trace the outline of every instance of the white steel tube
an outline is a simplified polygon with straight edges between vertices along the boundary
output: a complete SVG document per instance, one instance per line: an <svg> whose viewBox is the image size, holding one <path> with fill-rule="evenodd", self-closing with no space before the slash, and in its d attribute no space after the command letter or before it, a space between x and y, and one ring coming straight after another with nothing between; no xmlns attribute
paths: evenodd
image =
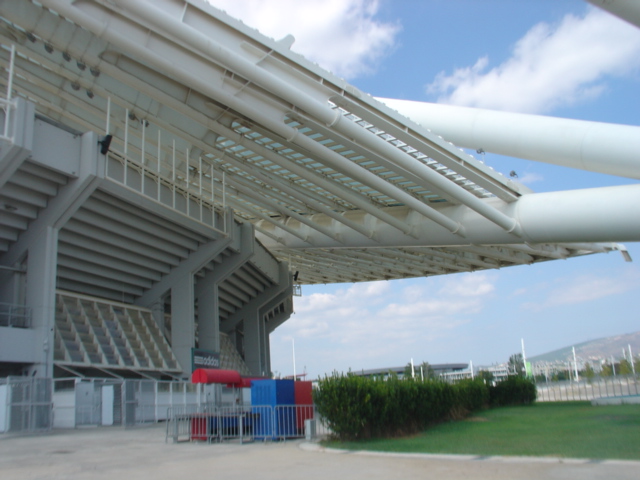
<svg viewBox="0 0 640 480"><path fill-rule="evenodd" d="M296 368L295 349L295 345L293 337L292 340L292 348L293 366L293 380L296 381Z"/></svg>
<svg viewBox="0 0 640 480"><path fill-rule="evenodd" d="M142 126L141 147L141 165L142 169L140 183L141 189L141 193L144 194L145 188L146 175L145 156L146 131L146 122L143 118L141 121Z"/></svg>
<svg viewBox="0 0 640 480"><path fill-rule="evenodd" d="M191 215L190 214L190 173L189 174L190 166L190 153L189 148L186 148L186 156L185 160L186 164L186 192L187 212L187 216Z"/></svg>
<svg viewBox="0 0 640 480"><path fill-rule="evenodd" d="M243 193L246 197L253 198L257 203L269 206L273 209L280 212L283 216L287 216L300 222L323 234L332 239L339 241L339 237L336 232L332 229L313 221L312 217L306 215L302 215L294 211L288 210L281 206L276 202L264 197L257 192L252 190L248 187L245 187L234 181L229 181L229 185L234 188L239 192Z"/></svg>
<svg viewBox="0 0 640 480"><path fill-rule="evenodd" d="M16 49L14 44L12 44L11 49L8 77L7 88L7 102L5 114L4 137L8 137L10 120L11 114L11 105L13 85L15 58Z"/></svg>
<svg viewBox="0 0 640 480"><path fill-rule="evenodd" d="M8 77L7 90L7 100L9 103L12 99L13 81L14 73L15 59L16 49L14 44L12 44L11 49L9 67Z"/></svg>
<svg viewBox="0 0 640 480"><path fill-rule="evenodd" d="M213 163L210 164L211 188L211 193L212 215L212 224L215 229L216 227L216 211L215 207L214 178L214 174Z"/></svg>
<svg viewBox="0 0 640 480"><path fill-rule="evenodd" d="M254 110L236 97L214 88L203 79L195 78L166 59L150 52L140 45L134 44L106 29L104 24L96 20L77 8L59 0L43 0L43 4L90 30L95 34L124 49L134 51L137 55L164 70L169 71L188 85L197 85L198 89L211 97L225 103L235 110L255 119L259 122L265 124L277 134L287 139L293 140L297 135L304 148L315 147L315 151L327 162L326 155L333 159L332 166L349 164L339 154L325 150L314 141L302 135L298 135L296 130L274 120L270 117ZM384 217L386 221L407 235L412 235L411 228L407 225L400 222L368 203L364 198L358 199L356 194L348 201L377 217ZM401 198L397 197L405 192L383 181L386 185L384 192L393 198L410 203L419 208L420 213L426 216L432 213L428 206L407 194ZM328 182L322 187L333 193L340 190L339 196L346 194L344 190L339 184ZM381 180L379 177L358 167L352 166L377 180ZM449 224L447 229L454 231L461 228L459 224L455 225ZM287 167L295 168L295 163L287 161ZM355 178L366 183L360 178ZM312 181L317 182L316 177Z"/></svg>
<svg viewBox="0 0 640 480"><path fill-rule="evenodd" d="M585 0L588 2L603 9L616 16L636 26L640 27L640 1L636 0Z"/></svg>
<svg viewBox="0 0 640 480"><path fill-rule="evenodd" d="M160 177L161 173L161 131L159 127L158 130L157 153L157 200L160 201L161 195L161 186L162 186Z"/></svg>
<svg viewBox="0 0 640 480"><path fill-rule="evenodd" d="M128 132L129 110L128 107L125 111L125 121L124 144L124 171L123 175L124 185L127 185L128 158L127 154L128 150Z"/></svg>
<svg viewBox="0 0 640 480"><path fill-rule="evenodd" d="M199 194L201 197L202 193L202 158L203 157L199 156L199 164L198 168L199 176Z"/></svg>
<svg viewBox="0 0 640 480"><path fill-rule="evenodd" d="M222 203L224 215L226 215L226 175L225 177L226 172L224 170L222 173Z"/></svg>
<svg viewBox="0 0 640 480"><path fill-rule="evenodd" d="M173 139L172 146L172 182L173 205L174 210L176 206L176 150L175 139Z"/></svg>
<svg viewBox="0 0 640 480"><path fill-rule="evenodd" d="M464 107L384 98L378 98L386 105L461 147L525 159L607 174L640 179L640 127L636 126L603 123Z"/></svg>
<svg viewBox="0 0 640 480"><path fill-rule="evenodd" d="M105 134L108 135L110 130L110 125L111 105L111 98L109 95L107 98L107 106L106 119Z"/></svg>
<svg viewBox="0 0 640 480"><path fill-rule="evenodd" d="M127 2L120 0L114 0L123 10L132 12L173 35L177 36L208 56L290 102L308 112L331 127L341 131L370 148L378 149L406 169L418 170L420 175L436 186L488 218L509 232L519 233L518 225L514 220L489 207L468 191L459 188L436 172L408 157L402 152L384 140L374 135L348 120L344 120L340 114L314 98L298 90L290 84L242 57L233 53L209 37L189 28L147 2ZM340 171L349 171L348 175L357 179L367 177L366 183L380 191L412 207L426 217L433 220L453 233L464 235L464 230L460 224L443 217L421 201L377 176L354 164L344 161L343 157L331 151L340 159L332 166ZM291 137L285 134L283 136L305 148L311 148L317 153L319 144L305 136L299 135ZM262 123L273 129L274 120L265 118ZM323 147L322 159L330 163L327 153Z"/></svg>
<svg viewBox="0 0 640 480"><path fill-rule="evenodd" d="M486 201L494 203L518 220L522 227L524 241L534 244L555 243L575 244L579 243L640 241L640 185L621 186L523 195L517 202L504 206L494 198ZM464 206L451 206L440 209L442 214L463 220L469 234L463 239L442 229L434 228L435 224L425 220L414 223L416 238L401 235L386 224L374 222L372 218L367 219L364 212L353 213L349 217L354 221L369 225L376 230L376 239L380 244L399 247L409 247L513 244L513 237L475 212ZM344 245L352 247L375 247L378 243L346 230L340 234ZM407 208L387 209L402 221L410 221L411 211ZM318 238L315 246L326 248L342 246L339 242ZM283 233L283 242L290 247L303 246ZM314 221L323 225L322 214L314 215ZM295 221L291 220L289 226L295 225Z"/></svg>

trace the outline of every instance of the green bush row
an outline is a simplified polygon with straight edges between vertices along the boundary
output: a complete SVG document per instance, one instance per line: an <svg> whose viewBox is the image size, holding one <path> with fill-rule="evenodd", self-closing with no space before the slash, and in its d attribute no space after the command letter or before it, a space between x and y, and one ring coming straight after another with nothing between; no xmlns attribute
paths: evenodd
<svg viewBox="0 0 640 480"><path fill-rule="evenodd" d="M326 420L330 429L341 439L349 440L410 435L423 430L432 424L444 421L461 419L471 413L487 406L496 404L490 396L494 387L489 388L480 380L467 380L452 384L434 380L422 381L393 378L386 379L362 377L350 374L344 375L335 374L319 380L318 387L314 392L314 402L319 412ZM499 402L514 403L529 403L515 401L512 397L518 388L523 388L524 384L519 381L518 385L508 390L498 388ZM535 385L527 380L519 379L532 385L535 393Z"/></svg>
<svg viewBox="0 0 640 480"><path fill-rule="evenodd" d="M535 402L537 394L535 383L529 379L517 376L509 376L508 378L494 385L489 387L489 393L490 405L493 407L511 405L527 405Z"/></svg>

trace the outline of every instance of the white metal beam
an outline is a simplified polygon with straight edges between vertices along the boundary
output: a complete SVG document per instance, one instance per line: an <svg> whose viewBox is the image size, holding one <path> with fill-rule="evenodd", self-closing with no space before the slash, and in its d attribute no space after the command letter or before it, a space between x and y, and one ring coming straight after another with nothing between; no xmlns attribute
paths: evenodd
<svg viewBox="0 0 640 480"><path fill-rule="evenodd" d="M585 0L588 2L603 9L640 28L640 0Z"/></svg>
<svg viewBox="0 0 640 480"><path fill-rule="evenodd" d="M562 243L636 241L640 240L640 184L559 192L552 192L526 195L506 207L506 212L517 219L522 228L523 241L534 243ZM398 236L382 224L377 226L378 238L382 244L395 247L414 246L499 245L513 243L513 236L489 222L483 217L461 206L443 207L441 212L453 218L463 219L469 233L464 239L438 228L427 221L414 221L417 239ZM259 223L260 227L269 231L282 240L278 246L268 237L262 241L271 248L305 248L289 235ZM362 241L361 237L349 236L346 231L341 239L346 247L376 247L371 241ZM327 248L339 248L342 244L318 240L314 247ZM406 207L388 210L406 219L412 214ZM295 222L289 222L289 228L295 228ZM495 205L502 209L505 205Z"/></svg>
<svg viewBox="0 0 640 480"><path fill-rule="evenodd" d="M380 98L382 102L425 127L437 132L448 140L462 147L568 167L626 177L640 179L640 159L637 154L640 149L640 127L559 118L412 101Z"/></svg>

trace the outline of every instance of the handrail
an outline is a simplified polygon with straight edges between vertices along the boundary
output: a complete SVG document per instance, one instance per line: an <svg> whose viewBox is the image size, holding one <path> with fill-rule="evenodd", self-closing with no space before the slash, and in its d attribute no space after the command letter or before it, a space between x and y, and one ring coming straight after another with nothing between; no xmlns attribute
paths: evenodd
<svg viewBox="0 0 640 480"><path fill-rule="evenodd" d="M24 305L5 303L0 303L0 327L29 328L31 327L32 312L30 307Z"/></svg>

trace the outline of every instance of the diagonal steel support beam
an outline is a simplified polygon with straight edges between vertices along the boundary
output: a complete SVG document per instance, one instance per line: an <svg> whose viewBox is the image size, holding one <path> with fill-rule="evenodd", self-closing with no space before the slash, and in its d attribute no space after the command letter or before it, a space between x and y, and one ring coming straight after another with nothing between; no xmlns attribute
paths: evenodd
<svg viewBox="0 0 640 480"><path fill-rule="evenodd" d="M80 171L77 178L65 185L38 216L38 217L5 254L0 258L0 262L4 265L10 266L20 261L27 252L31 244L49 227L60 229L75 213L90 196L102 183L104 179L104 156L99 155L97 137L92 131L83 135L81 142L81 148Z"/></svg>
<svg viewBox="0 0 640 480"><path fill-rule="evenodd" d="M232 330L244 319L248 312L261 309L265 305L279 295L288 288L292 290L292 277L288 270L288 266L284 263L280 263L279 270L279 281L266 289L254 298L241 309L235 312L222 322L221 331L228 332Z"/></svg>
<svg viewBox="0 0 640 480"><path fill-rule="evenodd" d="M233 213L229 208L225 213L225 218L227 235L211 241L199 247L196 251L192 252L188 258L175 268L159 282L152 287L139 297L135 304L149 308L160 297L182 279L193 275L199 271L234 242L240 234L240 227L236 225L233 220Z"/></svg>
<svg viewBox="0 0 640 480"><path fill-rule="evenodd" d="M20 167L32 152L35 111L35 106L21 98L15 99L15 107L7 105L7 109L11 108L13 112L11 116L11 130L10 139L0 139L0 189L4 186L9 179ZM7 117L5 113L5 122Z"/></svg>

